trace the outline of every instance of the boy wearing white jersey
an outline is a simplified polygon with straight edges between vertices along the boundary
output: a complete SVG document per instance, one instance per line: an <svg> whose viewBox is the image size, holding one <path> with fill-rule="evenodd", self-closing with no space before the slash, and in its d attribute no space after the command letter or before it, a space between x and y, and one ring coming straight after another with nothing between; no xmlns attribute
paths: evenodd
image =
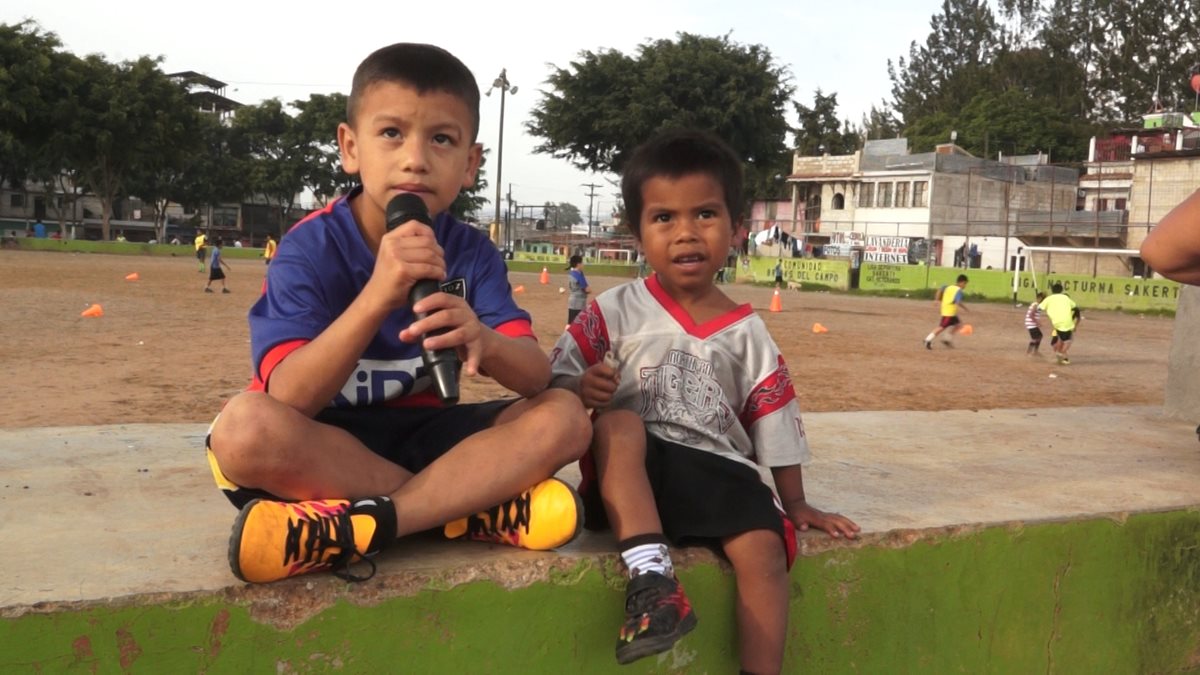
<svg viewBox="0 0 1200 675"><path fill-rule="evenodd" d="M630 226L654 272L648 279L619 286L598 296L560 338L552 355L552 385L576 391L585 405L598 411L590 453L581 463L587 518L593 526L607 514L631 578L626 591L626 616L617 641L617 660L624 663L667 650L696 624L695 613L674 575L667 544L706 543L718 546L733 564L738 585L737 606L742 670L758 673L781 672L787 628L790 565L795 555L795 529L819 528L834 537L854 537L859 529L849 518L815 509L805 499L801 465L810 459L799 408L787 367L764 323L749 305L737 305L714 285L715 272L723 266L742 207L741 163L725 143L705 132L665 132L637 149L627 164L621 187ZM759 478L758 465L772 469L780 499Z"/></svg>

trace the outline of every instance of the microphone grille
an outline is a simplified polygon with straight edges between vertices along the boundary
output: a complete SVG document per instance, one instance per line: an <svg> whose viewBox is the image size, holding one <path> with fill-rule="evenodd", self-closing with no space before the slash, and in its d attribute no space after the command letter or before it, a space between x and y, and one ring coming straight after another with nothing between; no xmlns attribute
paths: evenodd
<svg viewBox="0 0 1200 675"><path fill-rule="evenodd" d="M424 201L418 195L411 193L401 193L390 200L386 209L386 223L389 230L407 221L416 220L429 225L433 224Z"/></svg>

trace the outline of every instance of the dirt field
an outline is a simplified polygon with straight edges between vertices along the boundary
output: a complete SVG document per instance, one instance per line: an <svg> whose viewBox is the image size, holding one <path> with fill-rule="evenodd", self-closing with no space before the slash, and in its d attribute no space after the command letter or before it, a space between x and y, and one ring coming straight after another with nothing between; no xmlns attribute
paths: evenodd
<svg viewBox="0 0 1200 675"><path fill-rule="evenodd" d="M207 274L199 274L193 257L164 258L4 251L0 253L0 369L9 393L0 411L0 428L155 422L208 422L225 399L244 388L250 376L247 310L260 290L265 267L258 261L232 260L228 295L202 293ZM1162 403L1173 321L1168 319L1089 310L1078 332L1070 366L1058 367L1049 356L1025 357L1022 309L1002 304L970 304L964 319L974 327L974 335L958 338L956 348L925 351L921 341L938 319L933 302L783 291L783 313L768 313L772 290L731 284L724 288L737 301L750 303L761 312L788 362L805 411L926 410ZM533 315L542 348L550 351L566 320L566 297L557 293L566 273L553 269L550 286L539 285L536 274L512 274L512 284L526 287L516 300ZM504 390L483 379L463 382L464 401L499 396ZM597 293L625 280L589 276ZM102 303L105 316L81 319L80 312L92 303ZM814 321L825 325L829 333L813 334ZM125 274L137 271L141 281L124 281Z"/></svg>

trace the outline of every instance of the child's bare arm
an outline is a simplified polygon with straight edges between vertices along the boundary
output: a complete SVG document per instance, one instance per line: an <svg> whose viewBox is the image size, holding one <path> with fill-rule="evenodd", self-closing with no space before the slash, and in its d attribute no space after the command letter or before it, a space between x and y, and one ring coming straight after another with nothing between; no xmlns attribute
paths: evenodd
<svg viewBox="0 0 1200 675"><path fill-rule="evenodd" d="M1151 268L1168 278L1187 284L1200 285L1200 189L1178 205L1159 221L1143 242L1140 250L1141 256Z"/></svg>
<svg viewBox="0 0 1200 675"><path fill-rule="evenodd" d="M365 294L360 294L343 313L319 335L310 342L291 353L277 365L271 373L268 390L271 396L311 417L328 405L344 384L389 311L387 307L372 301Z"/></svg>
<svg viewBox="0 0 1200 675"><path fill-rule="evenodd" d="M799 530L805 531L812 527L825 531L832 537L837 538L844 536L848 538L855 538L860 530L859 526L848 518L837 513L823 512L808 504L804 494L802 467L798 464L771 468L780 499L789 518Z"/></svg>
<svg viewBox="0 0 1200 675"><path fill-rule="evenodd" d="M311 417L326 407L343 386L357 365L360 358L390 312L408 303L409 292L416 280L426 278L440 279L446 274L442 253L430 228L418 223L407 223L385 235L380 245L371 279L345 311L311 341L288 355L271 371L268 392L274 397Z"/></svg>

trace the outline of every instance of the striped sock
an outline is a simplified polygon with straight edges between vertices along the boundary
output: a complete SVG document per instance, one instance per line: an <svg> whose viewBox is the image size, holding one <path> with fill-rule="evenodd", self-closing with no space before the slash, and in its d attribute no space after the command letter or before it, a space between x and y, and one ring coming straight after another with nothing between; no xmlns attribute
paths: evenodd
<svg viewBox="0 0 1200 675"><path fill-rule="evenodd" d="M662 535L658 534L635 536L620 543L621 556L628 570L631 578L650 572L656 572L671 579L674 575L673 565L669 555L667 543Z"/></svg>

